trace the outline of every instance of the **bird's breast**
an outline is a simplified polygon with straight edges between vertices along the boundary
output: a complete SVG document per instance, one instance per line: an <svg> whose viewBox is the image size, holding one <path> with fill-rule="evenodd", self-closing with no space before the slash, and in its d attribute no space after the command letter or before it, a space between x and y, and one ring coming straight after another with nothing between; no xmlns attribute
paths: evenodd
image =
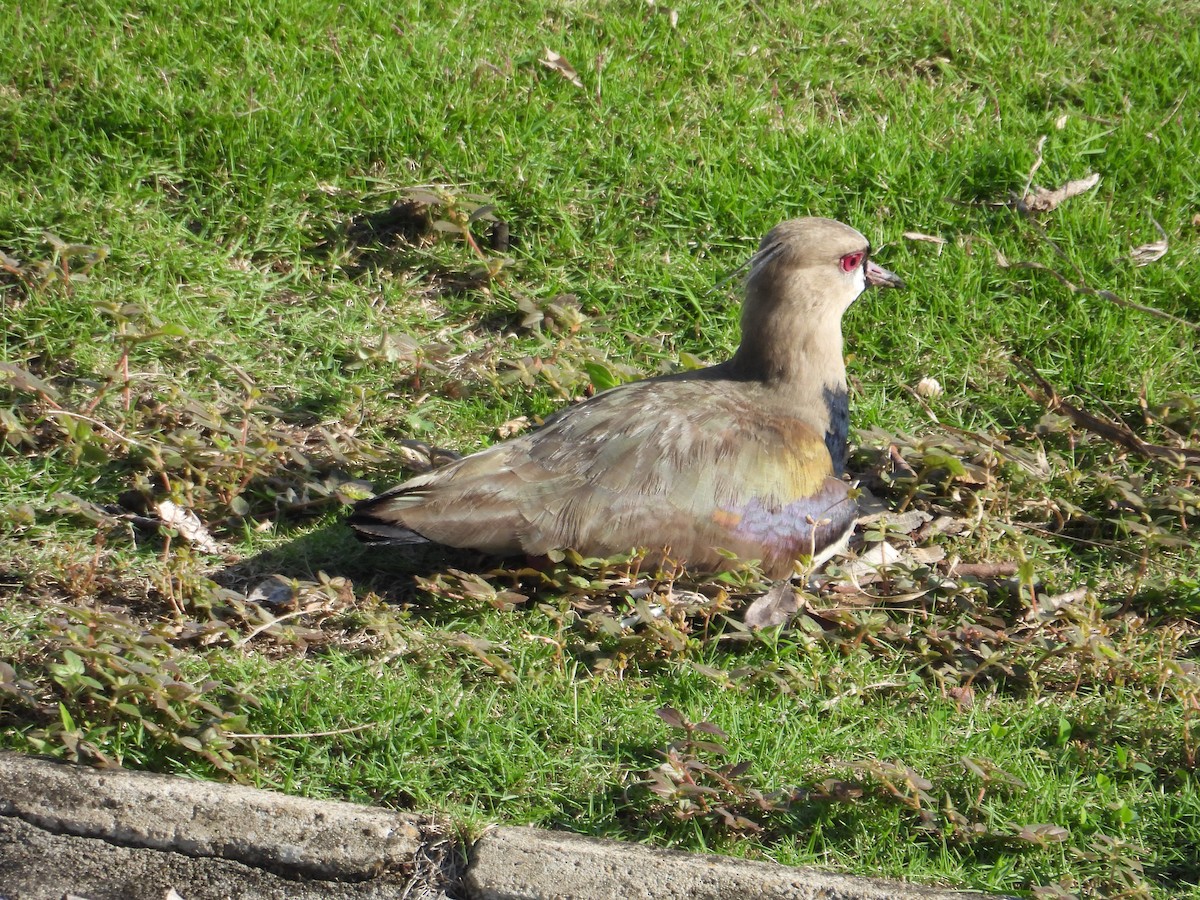
<svg viewBox="0 0 1200 900"><path fill-rule="evenodd" d="M827 519L846 497L846 486L836 475L826 441L816 425L784 416L774 419L760 433L765 439L754 442L731 460L732 466L719 475L709 475L725 483L716 485L713 495L719 500L711 509L709 517L713 525L738 540L782 550L800 546L810 539L815 525Z"/></svg>

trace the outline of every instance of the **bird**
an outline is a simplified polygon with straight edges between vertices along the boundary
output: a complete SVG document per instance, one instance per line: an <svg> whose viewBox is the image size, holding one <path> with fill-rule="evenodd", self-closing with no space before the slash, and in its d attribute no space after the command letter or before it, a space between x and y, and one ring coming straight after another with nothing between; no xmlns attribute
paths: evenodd
<svg viewBox="0 0 1200 900"><path fill-rule="evenodd" d="M538 429L461 458L358 503L347 521L364 541L405 544L430 542L502 557L572 550L585 557L608 558L640 549L649 562L671 562L695 573L714 573L754 561L774 581L792 577L800 560L819 566L845 544L857 516L855 493L843 478L848 452L849 407L842 334L842 315L868 286L903 287L901 279L871 260L869 242L860 232L831 218L787 219L766 233L747 265L739 347L730 358L713 366L621 384L549 416Z"/></svg>

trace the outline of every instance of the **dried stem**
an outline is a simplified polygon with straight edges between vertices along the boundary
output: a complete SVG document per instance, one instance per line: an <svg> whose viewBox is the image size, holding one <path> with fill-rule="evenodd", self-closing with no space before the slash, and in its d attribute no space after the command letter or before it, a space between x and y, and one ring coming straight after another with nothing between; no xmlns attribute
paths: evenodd
<svg viewBox="0 0 1200 900"><path fill-rule="evenodd" d="M1033 379L1045 396L1045 403L1053 411L1068 417L1078 426L1147 459L1162 459L1179 465L1200 462L1200 450L1189 448L1175 448L1144 441L1125 425L1104 420L1070 403L1059 396L1057 389L1040 374L1030 362L1014 354L1013 363ZM1037 399L1032 390L1022 384L1023 389L1032 399Z"/></svg>

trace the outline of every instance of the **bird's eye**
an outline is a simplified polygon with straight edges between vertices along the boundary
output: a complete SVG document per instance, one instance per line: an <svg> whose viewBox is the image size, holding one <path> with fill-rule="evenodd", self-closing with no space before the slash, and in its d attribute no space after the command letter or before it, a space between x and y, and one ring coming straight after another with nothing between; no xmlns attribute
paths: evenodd
<svg viewBox="0 0 1200 900"><path fill-rule="evenodd" d="M848 254L841 258L841 266L844 272L849 273L853 271L861 266L865 257L865 253L860 251Z"/></svg>

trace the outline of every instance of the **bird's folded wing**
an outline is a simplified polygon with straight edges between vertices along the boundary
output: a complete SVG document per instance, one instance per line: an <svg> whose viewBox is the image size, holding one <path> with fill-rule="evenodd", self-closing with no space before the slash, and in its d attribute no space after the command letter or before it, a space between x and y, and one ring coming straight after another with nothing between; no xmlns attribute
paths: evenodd
<svg viewBox="0 0 1200 900"><path fill-rule="evenodd" d="M768 569L783 570L799 555L814 555L846 530L856 514L845 484L835 476L823 436L801 420L746 406L745 394L727 395L708 382L650 381L624 387L550 419L542 429L412 480L368 504L364 515L407 528L433 541L502 554L525 552L535 554L570 547L588 555L605 556L644 547L701 568L716 568L723 562L718 548L765 562Z"/></svg>

